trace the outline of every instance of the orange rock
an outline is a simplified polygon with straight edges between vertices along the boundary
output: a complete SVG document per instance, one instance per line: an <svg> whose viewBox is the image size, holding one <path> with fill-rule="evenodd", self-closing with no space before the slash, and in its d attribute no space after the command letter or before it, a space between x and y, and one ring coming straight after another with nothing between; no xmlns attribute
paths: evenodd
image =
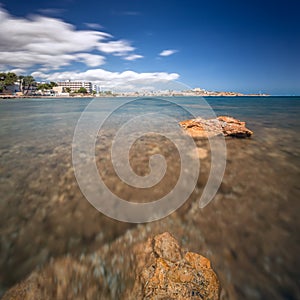
<svg viewBox="0 0 300 300"><path fill-rule="evenodd" d="M184 128L191 137L196 138L207 138L222 134L224 136L228 136L242 138L249 137L254 133L245 127L245 124L246 123L232 117L224 116L220 116L214 119L208 119L208 120L200 118L193 119L180 122L179 121L179 125Z"/></svg>
<svg viewBox="0 0 300 300"><path fill-rule="evenodd" d="M211 266L210 261L206 258L198 254L191 252L187 252L185 256L185 259L196 269L200 271L203 267L207 268L211 268Z"/></svg>
<svg viewBox="0 0 300 300"><path fill-rule="evenodd" d="M231 123L240 125L245 126L245 122L243 122L239 120L232 117L226 116L220 116L216 118L220 121L222 121L227 123Z"/></svg>
<svg viewBox="0 0 300 300"><path fill-rule="evenodd" d="M206 258L195 253L190 252L184 253L185 251L181 249L175 238L168 233L163 233L141 244L135 249L137 257L143 260L143 266L137 276L133 289L128 295L128 299L208 299L215 300L219 299L219 283L216 275L211 268L210 261ZM137 253L145 248L148 249L149 245L152 245L152 254L147 253L146 255Z"/></svg>
<svg viewBox="0 0 300 300"><path fill-rule="evenodd" d="M205 138L217 135L217 134L221 134L221 129L219 129L219 132L213 131L207 126L202 122L201 123L200 119L193 119L191 120L184 120L186 121L179 122L180 126L184 128L188 133L191 137L196 138Z"/></svg>

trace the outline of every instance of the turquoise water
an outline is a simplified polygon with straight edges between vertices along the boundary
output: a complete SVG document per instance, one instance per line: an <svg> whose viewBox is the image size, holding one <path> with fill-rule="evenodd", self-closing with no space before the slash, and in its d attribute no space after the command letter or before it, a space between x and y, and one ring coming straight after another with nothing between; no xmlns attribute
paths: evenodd
<svg viewBox="0 0 300 300"><path fill-rule="evenodd" d="M238 118L260 123L265 126L286 127L295 127L299 126L298 118L300 107L300 97L211 97L205 99L217 115L232 115ZM47 123L64 116L68 119L74 118L75 122L79 115L86 107L91 102L90 98L73 98L59 99L52 98L48 99L34 99L2 100L0 113L2 134L13 132L8 130L3 130L3 126L13 125L9 123L11 118L18 119L22 118L26 120L34 118L42 117L46 127ZM193 107L201 106L201 100L197 97L174 97L170 98L158 98L161 99L174 101L179 104L183 104ZM129 99L134 100L134 98L95 98L98 103L100 111L104 105L107 110L111 108L110 103L122 102L123 99ZM160 109L162 104L149 101L148 109ZM135 109L139 109L138 103ZM143 109L147 109L144 104Z"/></svg>
<svg viewBox="0 0 300 300"><path fill-rule="evenodd" d="M80 115L91 101L91 98L85 99L78 98L76 99L53 99L33 99L11 100L2 100L0 108L0 135L2 148L10 147L26 140L34 144L34 140L45 139L49 134L51 144L55 139L71 137ZM278 129L287 130L289 134L294 135L296 140L291 141L291 144L297 146L298 134L300 127L299 121L300 103L300 97L211 97L206 99L208 103L212 108L216 115L229 115L247 122L248 125L257 133L265 134L265 129ZM150 112L160 112L175 116L179 120L187 119L191 116L183 110L168 103L168 100L174 101L179 105L183 105L187 108L191 107L193 113L197 115L211 117L210 112L206 113L207 109L198 97L187 97L177 98L159 98L165 100L148 101L146 105L144 99L142 105L138 102L134 102L130 107L132 115ZM95 107L98 112L104 114L109 113L115 106L124 102L124 98L99 98ZM124 109L118 110L115 114L123 114L130 116L129 110ZM129 100L136 100L133 97Z"/></svg>
<svg viewBox="0 0 300 300"><path fill-rule="evenodd" d="M247 127L255 132L250 140L227 139L227 166L222 186L213 202L200 213L190 212L182 226L187 226L187 236L181 237L187 247L197 251L200 247L211 258L229 299L299 299L300 262L297 257L300 252L300 224L298 216L300 211L299 170L300 97L211 97L206 99L216 115L229 115L246 122ZM132 225L124 225L99 216L98 212L88 204L78 188L72 169L71 146L75 127L80 116L91 100L81 98L51 99L30 99L0 100L0 237L0 279L3 289L22 279L38 265L48 262L51 257L56 257L69 253L76 255L82 252L90 252L105 243L109 243ZM179 121L191 117L190 113L181 107L189 109L199 115L210 115L212 111L197 97L168 98L139 100L123 106L114 112L114 119L106 127L107 132L113 127L137 114L160 112L172 116ZM104 116L115 107L131 99L111 98L98 98L92 112ZM99 159L103 158L100 150Z"/></svg>

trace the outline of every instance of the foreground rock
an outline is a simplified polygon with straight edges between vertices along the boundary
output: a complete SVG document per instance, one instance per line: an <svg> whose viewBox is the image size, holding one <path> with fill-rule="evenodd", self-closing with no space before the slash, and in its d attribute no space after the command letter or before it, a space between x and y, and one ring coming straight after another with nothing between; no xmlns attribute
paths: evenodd
<svg viewBox="0 0 300 300"><path fill-rule="evenodd" d="M214 119L205 119L199 118L188 120L183 121L178 124L182 127L194 138L206 138L212 137L218 135L229 136L233 137L242 138L250 137L253 133L253 132L245 127L245 123L232 117L220 116Z"/></svg>
<svg viewBox="0 0 300 300"><path fill-rule="evenodd" d="M136 246L134 251L136 259L136 272L137 276L131 296L129 295L128 299L212 299L219 299L219 284L215 273L211 268L209 260L202 256L195 253L183 251L176 240L168 233L164 233L153 238L149 238L147 242Z"/></svg>
<svg viewBox="0 0 300 300"><path fill-rule="evenodd" d="M209 260L198 254L186 251L181 248L175 238L168 233L163 233L147 240L146 242L137 243L128 247L126 251L132 255L122 255L122 245L133 236L125 235L123 239L116 242L116 246L120 246L118 256L113 255L108 246L105 246L96 253L76 259L68 257L53 261L41 270L34 271L29 277L9 290L4 296L2 300L14 299L18 300L41 299L45 300L50 299L213 299L219 299L219 283L216 275L211 268Z"/></svg>

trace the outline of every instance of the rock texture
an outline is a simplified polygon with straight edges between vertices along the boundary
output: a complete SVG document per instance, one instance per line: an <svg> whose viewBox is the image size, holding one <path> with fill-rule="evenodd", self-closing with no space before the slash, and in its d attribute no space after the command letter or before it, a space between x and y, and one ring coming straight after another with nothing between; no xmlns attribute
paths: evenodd
<svg viewBox="0 0 300 300"><path fill-rule="evenodd" d="M212 137L218 135L229 136L233 137L242 138L250 137L253 133L253 132L245 127L245 123L232 117L220 116L214 119L205 119L199 118L188 120L183 121L178 124L182 127L194 138L206 138Z"/></svg>
<svg viewBox="0 0 300 300"><path fill-rule="evenodd" d="M148 241L135 247L136 259L137 259L136 268L137 278L135 282L133 290L129 299L183 299L219 299L219 285L217 277L210 265L210 261L204 257L198 254L190 252L186 252L181 249L178 243L170 234L166 232L148 240Z"/></svg>
<svg viewBox="0 0 300 300"><path fill-rule="evenodd" d="M183 250L179 245L176 239L167 232L146 240L148 241L130 245L127 250L132 255L120 256L114 256L109 247L105 246L97 252L77 259L69 257L58 259L50 263L40 270L35 271L26 279L12 288L3 296L3 300L13 299L18 300L41 299L45 300L56 299L213 299L219 299L219 285L217 277L210 265L210 261L201 255ZM123 239L116 242L115 248L119 245L118 250L126 246L125 242L133 237L126 234Z"/></svg>

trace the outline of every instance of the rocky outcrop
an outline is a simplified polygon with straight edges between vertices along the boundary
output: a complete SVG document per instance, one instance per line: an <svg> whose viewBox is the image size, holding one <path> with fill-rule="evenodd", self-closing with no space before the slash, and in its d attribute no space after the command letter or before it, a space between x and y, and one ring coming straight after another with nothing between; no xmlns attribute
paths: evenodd
<svg viewBox="0 0 300 300"><path fill-rule="evenodd" d="M218 135L229 136L233 137L242 138L250 137L253 133L253 132L245 127L245 123L232 117L220 116L214 119L205 119L199 118L188 120L183 121L178 124L182 127L194 138L209 138Z"/></svg>
<svg viewBox="0 0 300 300"><path fill-rule="evenodd" d="M134 250L136 259L136 271L137 277L129 299L215 299L219 299L219 285L217 277L210 265L210 261L206 258L198 254L184 251L170 234L166 232L153 238L149 238L147 242L136 246Z"/></svg>
<svg viewBox="0 0 300 300"><path fill-rule="evenodd" d="M166 232L144 241L127 246L127 251L130 255L120 255L126 248L125 242L133 237L125 235L123 239L116 242L113 249L105 246L97 252L77 259L69 257L55 260L50 263L40 270L35 271L26 279L12 288L4 295L3 300L13 299L18 300L41 299L45 300L56 299L213 299L219 299L219 285L217 277L210 265L210 261L201 255L182 249L175 238L170 234ZM118 257L112 255L117 247Z"/></svg>

